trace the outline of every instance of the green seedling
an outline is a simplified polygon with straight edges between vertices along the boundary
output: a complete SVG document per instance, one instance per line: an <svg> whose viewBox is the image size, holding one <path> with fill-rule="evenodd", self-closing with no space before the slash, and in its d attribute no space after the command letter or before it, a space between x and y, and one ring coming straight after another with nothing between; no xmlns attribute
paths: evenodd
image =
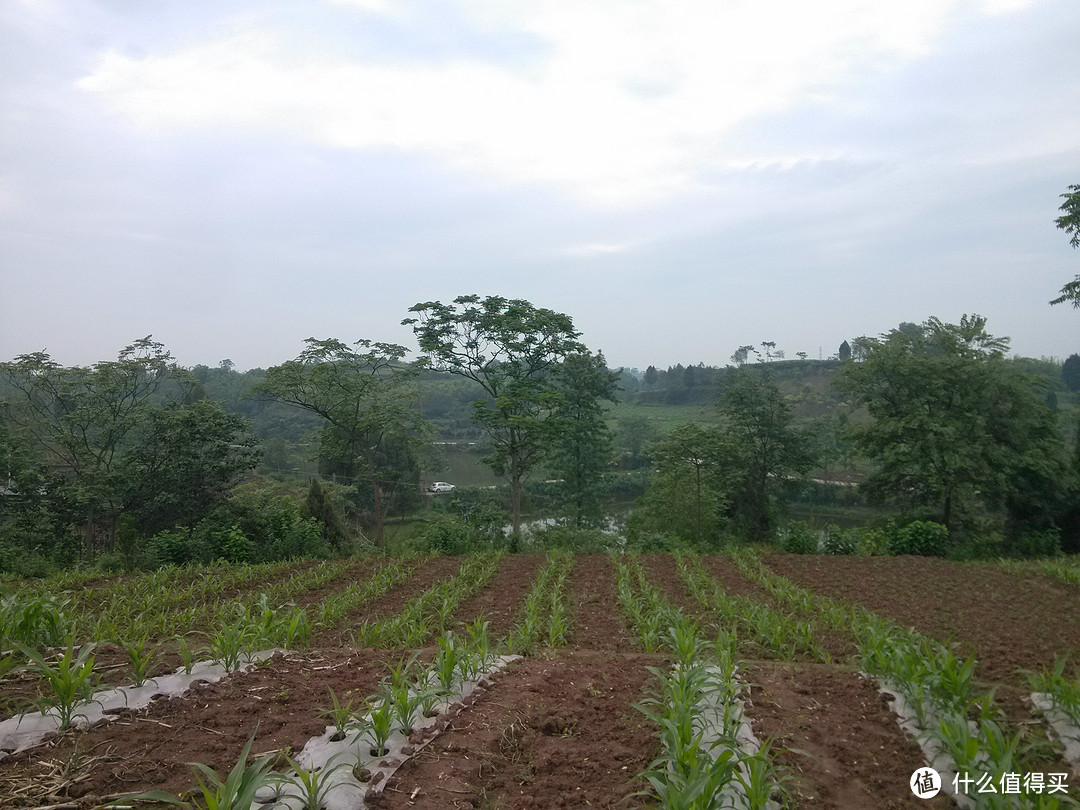
<svg viewBox="0 0 1080 810"><path fill-rule="evenodd" d="M79 714L77 709L92 700L95 680L93 649L96 645L92 643L84 644L75 654L73 641L69 639L67 649L57 660L55 664L51 664L38 651L24 648L23 653L31 660L26 668L38 675L46 687L47 695L38 704L41 711L54 711L58 717L60 731L67 731Z"/></svg>
<svg viewBox="0 0 1080 810"><path fill-rule="evenodd" d="M231 624L221 628L210 638L209 651L212 660L230 672L239 668L255 637L251 627L243 618Z"/></svg>
<svg viewBox="0 0 1080 810"><path fill-rule="evenodd" d="M407 736L412 735L414 724L422 714L422 697L420 693L411 689L407 683L397 687L391 687L383 693L384 701L392 706L393 715L397 720L401 731Z"/></svg>
<svg viewBox="0 0 1080 810"><path fill-rule="evenodd" d="M461 651L456 644L452 633L447 631L438 641L439 648L434 659L433 668L443 694L450 694L454 692L454 685L456 680Z"/></svg>
<svg viewBox="0 0 1080 810"><path fill-rule="evenodd" d="M161 651L157 645L149 645L147 637L143 637L133 642L122 642L121 646L127 654L132 673L133 686L140 687L150 678L150 674L161 660Z"/></svg>
<svg viewBox="0 0 1080 810"><path fill-rule="evenodd" d="M368 735L372 745L369 752L372 757L382 757L388 752L387 742L392 732L395 714L393 704L383 699L377 707L372 705L368 716L364 722L363 729Z"/></svg>
<svg viewBox="0 0 1080 810"><path fill-rule="evenodd" d="M340 702L333 689L329 690L333 706L328 709L318 709L319 716L327 717L335 728L335 734L331 737L331 741L339 741L344 739L349 729L353 723L356 711L351 700L344 703Z"/></svg>
<svg viewBox="0 0 1080 810"><path fill-rule="evenodd" d="M306 769L290 757L286 757L290 767L295 773L275 778L282 789L277 799L294 799L300 801L299 810L323 810L326 804L326 797L335 789L346 785L342 782L332 783L331 777L336 771L348 766L344 763L336 764L323 769ZM290 802L289 807L295 806Z"/></svg>
<svg viewBox="0 0 1080 810"><path fill-rule="evenodd" d="M250 810L255 801L255 794L262 786L274 781L270 770L273 760L269 757L260 757L253 763L247 762L254 739L253 735L246 743L238 760L228 775L223 780L218 772L203 763L188 763L195 769L198 786L192 793L202 794L200 803L188 801L176 795L160 791L153 791L119 800L113 804L135 801L151 801L185 808L211 810Z"/></svg>
<svg viewBox="0 0 1080 810"><path fill-rule="evenodd" d="M194 665L196 656L202 653L200 649L193 650L189 645L186 636L180 635L175 637L177 648L177 652L181 660L182 665L186 674L190 675Z"/></svg>

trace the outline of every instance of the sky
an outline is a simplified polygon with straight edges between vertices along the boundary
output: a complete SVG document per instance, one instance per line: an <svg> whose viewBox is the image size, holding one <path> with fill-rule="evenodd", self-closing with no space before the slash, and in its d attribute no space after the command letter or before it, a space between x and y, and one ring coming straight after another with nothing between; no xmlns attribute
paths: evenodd
<svg viewBox="0 0 1080 810"><path fill-rule="evenodd" d="M306 337L393 342L415 348L408 307L467 294L500 295L571 315L589 348L603 351L610 366L724 365L738 346L772 341L789 356L829 357L846 338L884 333L901 322L981 314L1017 355L1063 358L1080 350L1080 310L1047 304L1080 270L1080 253L1054 225L1063 192L1080 181L1080 9L1075 0L509 0L185 0L0 0L0 361L43 350L66 366L112 359L129 343L152 333L184 367L230 359L240 369L272 366L299 355Z"/></svg>

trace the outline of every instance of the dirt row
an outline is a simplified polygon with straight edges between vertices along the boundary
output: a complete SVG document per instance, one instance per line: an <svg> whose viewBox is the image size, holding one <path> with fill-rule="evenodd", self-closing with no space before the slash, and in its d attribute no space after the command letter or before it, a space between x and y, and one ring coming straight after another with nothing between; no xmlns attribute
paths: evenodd
<svg viewBox="0 0 1080 810"><path fill-rule="evenodd" d="M655 732L632 705L651 687L647 666L662 664L663 658L641 654L623 621L616 601L614 567L604 555L577 556L569 582L574 618L568 648L542 653L513 665L474 706L453 720L447 730L392 777L377 805L384 808L425 807L632 807L645 800L628 798L645 787L637 776L657 754ZM265 665L174 699L157 700L149 709L81 733L65 735L36 750L0 762L0 798L0 807L63 805L92 807L106 796L159 788L178 793L195 783L188 762L198 761L227 772L246 740L255 734L254 751L298 750L309 737L322 733L327 721L318 712L330 705L330 688L342 699L367 696L406 651L357 649L348 645L348 631L326 630L308 653L277 656ZM943 797L928 803L913 797L907 781L923 759L917 746L902 733L874 685L860 678L837 639L828 643L837 663L787 662L748 657L742 669L751 686L749 714L758 736L772 739L778 761L790 770L789 789L796 807L885 808L949 806ZM504 557L492 582L461 605L454 618L462 623L484 615L494 638L504 637L518 619L543 557L518 555ZM344 626L392 614L425 589L458 571L460 559L435 557L418 568L408 581L350 615ZM653 554L643 559L648 576L680 609L709 621L678 580L672 558ZM776 606L764 591L741 576L726 558L706 559L708 572L729 592ZM900 621L897 607L885 601L879 611ZM776 557L767 562L779 573L792 557ZM807 576L801 584L837 597ZM943 568L937 584L946 588L950 573ZM966 616L965 608L952 605L953 615Z"/></svg>

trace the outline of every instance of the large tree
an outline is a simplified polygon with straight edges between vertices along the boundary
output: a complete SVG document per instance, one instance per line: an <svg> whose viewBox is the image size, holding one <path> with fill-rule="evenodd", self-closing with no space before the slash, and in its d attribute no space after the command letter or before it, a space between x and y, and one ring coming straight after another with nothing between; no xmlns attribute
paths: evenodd
<svg viewBox="0 0 1080 810"><path fill-rule="evenodd" d="M1080 248L1080 185L1070 185L1066 193L1060 195L1065 201L1058 209L1064 213L1054 221L1056 226L1070 235L1070 244L1075 248ZM1053 305L1067 301L1071 301L1076 308L1080 308L1080 274L1074 280L1064 285L1060 296L1049 303Z"/></svg>
<svg viewBox="0 0 1080 810"><path fill-rule="evenodd" d="M604 519L603 495L610 480L614 462L612 433L606 422L603 401L615 402L619 372L608 371L602 353L581 352L569 355L552 375L564 398L553 417L559 422L547 467L558 481L556 486L562 511L571 525L577 528L600 525Z"/></svg>
<svg viewBox="0 0 1080 810"><path fill-rule="evenodd" d="M862 363L845 365L838 384L865 406L872 420L853 426L853 436L859 453L873 460L875 467L861 486L870 493L930 509L955 534L976 508L1007 507L1016 515L1032 512L1033 501L1054 490L1066 473L1063 450L1051 415L1033 381L1005 357L1009 340L988 335L982 316L964 316L958 326L932 318L916 329L896 330L866 341L866 355Z"/></svg>
<svg viewBox="0 0 1080 810"><path fill-rule="evenodd" d="M349 474L366 481L372 496L375 543L382 545L386 498L401 479L400 469L389 461L409 453L402 449L421 439L427 432L426 423L413 406L416 398L414 379L417 369L402 362L407 350L400 345L360 340L352 347L338 340L308 338L306 349L295 359L267 370L266 378L255 390L278 401L304 409L321 417L324 423L320 439L321 454L348 469Z"/></svg>
<svg viewBox="0 0 1080 810"><path fill-rule="evenodd" d="M141 533L146 536L178 526L191 528L227 497L243 475L257 465L260 454L258 441L252 432L249 420L240 415L226 413L220 404L203 398L185 406L174 404L147 411L138 431L138 440L125 459L125 512L134 518Z"/></svg>
<svg viewBox="0 0 1080 810"><path fill-rule="evenodd" d="M791 406L772 379L766 367L741 367L728 377L721 391L718 402L722 430L733 449L738 472L732 493L730 511L736 526L752 540L766 540L773 531L778 490L785 478L804 474L812 465L814 441L809 433L793 426Z"/></svg>
<svg viewBox="0 0 1080 810"><path fill-rule="evenodd" d="M716 427L690 423L677 426L650 447L654 470L648 489L631 517L630 527L634 536L646 534L665 535L696 542L698 546L716 546L719 542L724 522L724 512L736 467L732 462L732 450Z"/></svg>
<svg viewBox="0 0 1080 810"><path fill-rule="evenodd" d="M421 348L435 368L464 376L478 383L489 398L474 402L474 418L482 427L490 442L489 466L510 483L512 527L515 538L520 536L522 482L541 462L554 441L559 420L555 417L564 400L553 372L569 355L586 351L569 316L532 305L529 301L492 296L465 295L448 304L435 301L418 303L408 310L417 315L402 322L412 326Z"/></svg>
<svg viewBox="0 0 1080 810"><path fill-rule="evenodd" d="M69 505L71 519L81 525L87 551L112 548L122 508L125 452L132 444L132 434L151 405L148 398L164 383L169 373L171 356L162 345L148 336L122 349L116 361L103 361L89 367L63 367L44 352L21 355L11 362L0 363L0 378L15 392L4 409L4 417L11 426L34 445L50 467L66 480L64 501Z"/></svg>

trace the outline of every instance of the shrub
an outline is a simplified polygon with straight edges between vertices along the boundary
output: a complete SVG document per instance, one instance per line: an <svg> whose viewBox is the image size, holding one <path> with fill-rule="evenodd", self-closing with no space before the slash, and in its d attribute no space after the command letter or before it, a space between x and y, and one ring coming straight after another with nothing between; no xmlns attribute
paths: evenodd
<svg viewBox="0 0 1080 810"><path fill-rule="evenodd" d="M824 552L831 555L853 555L857 552L858 536L856 530L844 530L834 524L828 524L823 532L822 545Z"/></svg>
<svg viewBox="0 0 1080 810"><path fill-rule="evenodd" d="M888 536L883 529L864 526L852 531L856 539L856 554L867 556L889 555L890 550Z"/></svg>
<svg viewBox="0 0 1080 810"><path fill-rule="evenodd" d="M817 532L810 527L805 522L796 520L790 522L781 534L781 544L786 552L799 554L815 554L819 552Z"/></svg>
<svg viewBox="0 0 1080 810"><path fill-rule="evenodd" d="M944 556L946 552L948 540L948 530L944 525L930 521L922 521L916 520L904 526L897 531L890 544L890 550L894 555Z"/></svg>
<svg viewBox="0 0 1080 810"><path fill-rule="evenodd" d="M468 525L461 521L447 516L440 516L426 526L414 536L411 542L413 549L421 553L441 555L456 555L467 554L475 548L474 536Z"/></svg>

